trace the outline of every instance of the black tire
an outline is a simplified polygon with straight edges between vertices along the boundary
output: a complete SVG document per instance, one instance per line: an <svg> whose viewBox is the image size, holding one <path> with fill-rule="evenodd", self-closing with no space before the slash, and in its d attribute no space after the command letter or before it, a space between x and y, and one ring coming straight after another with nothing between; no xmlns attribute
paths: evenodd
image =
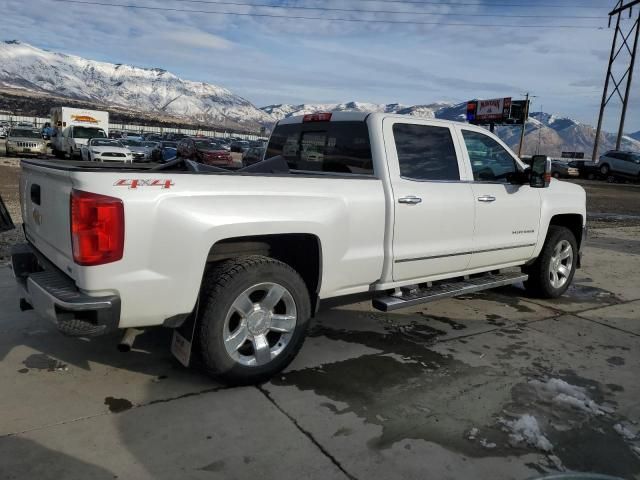
<svg viewBox="0 0 640 480"><path fill-rule="evenodd" d="M558 179L560 178L560 174L557 172L555 172L551 175L555 178Z"/></svg>
<svg viewBox="0 0 640 480"><path fill-rule="evenodd" d="M528 280L525 283L525 288L529 294L536 297L545 298L556 298L562 295L570 285L574 276L577 264L578 249L576 239L573 233L566 227L550 225L545 242L539 256L533 264L523 269L529 276ZM551 277L552 257L557 246L564 241L568 242L571 247L571 261L570 272L565 281L560 287L553 287Z"/></svg>
<svg viewBox="0 0 640 480"><path fill-rule="evenodd" d="M600 174L606 177L609 173L610 172L610 168L609 165L605 163L606 164L602 164L599 169Z"/></svg>
<svg viewBox="0 0 640 480"><path fill-rule="evenodd" d="M198 319L198 345L205 370L211 375L227 384L242 385L259 383L265 381L285 368L297 354L304 342L311 315L311 307L309 293L303 280L297 272L288 265L272 258L255 255L226 260L208 269L205 273L201 289ZM249 366L242 363L227 353L224 340L225 323L235 301L248 289L264 282L271 282L285 288L295 303L296 315L295 326L288 338L285 347L265 364ZM253 342L248 339L237 351L248 348L257 357ZM269 341L269 349L277 348L279 343L270 344L281 341L277 338Z"/></svg>

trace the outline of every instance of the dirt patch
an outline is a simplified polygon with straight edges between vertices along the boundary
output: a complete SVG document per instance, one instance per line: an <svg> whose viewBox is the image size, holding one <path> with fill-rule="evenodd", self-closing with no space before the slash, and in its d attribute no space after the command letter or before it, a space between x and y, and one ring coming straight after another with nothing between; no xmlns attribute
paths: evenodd
<svg viewBox="0 0 640 480"><path fill-rule="evenodd" d="M6 232L0 233L0 265L4 264L8 262L12 245L24 241L21 225L22 219L20 211L19 194L19 177L20 173L19 164L16 160L0 158L0 194L14 222L16 229Z"/></svg>

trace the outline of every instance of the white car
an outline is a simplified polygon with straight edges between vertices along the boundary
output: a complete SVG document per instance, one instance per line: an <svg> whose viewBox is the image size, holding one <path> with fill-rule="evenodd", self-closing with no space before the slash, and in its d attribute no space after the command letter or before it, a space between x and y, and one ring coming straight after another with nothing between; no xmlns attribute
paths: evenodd
<svg viewBox="0 0 640 480"><path fill-rule="evenodd" d="M81 145L81 158L83 161L114 162L122 162L129 163L133 161L132 152L119 141L114 139L102 138L93 138L88 141L87 145Z"/></svg>
<svg viewBox="0 0 640 480"><path fill-rule="evenodd" d="M481 127L455 122L382 113L336 112L285 118L275 125L264 160L234 172L181 157L163 164L90 164L80 165L41 160L22 160L21 192L38 192L21 196L26 243L14 250L11 262L25 301L66 334L88 336L126 328L121 345L130 346L139 328L162 326L174 329L173 354L187 366L193 345L208 373L230 383L260 382L286 368L302 346L311 319L321 307L371 299L374 308L389 311L452 296L522 282L529 295L555 299L567 290L580 263L580 250L586 237L586 193L581 186L551 179L551 162L544 156L534 156L530 166L524 163L497 137ZM307 143L319 146L318 160L305 161L302 150L288 147Z"/></svg>

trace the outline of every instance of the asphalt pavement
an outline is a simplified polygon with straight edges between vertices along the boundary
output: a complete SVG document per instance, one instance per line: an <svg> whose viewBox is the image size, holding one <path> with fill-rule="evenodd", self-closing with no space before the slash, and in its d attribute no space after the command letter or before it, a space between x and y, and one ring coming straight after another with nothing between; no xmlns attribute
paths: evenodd
<svg viewBox="0 0 640 480"><path fill-rule="evenodd" d="M18 311L18 292L7 266L0 266L0 479L250 479L524 479L564 470L600 472L627 478L640 479L640 381L640 227L614 227L592 230L583 265L567 295L553 302L527 298L517 286L445 301L394 313L379 313L363 303L326 311L315 320L310 337L291 367L270 382L256 387L226 388L197 371L183 368L169 354L170 331L158 328L140 336L132 353L117 353L115 336L84 340L64 337L50 324L30 312Z"/></svg>

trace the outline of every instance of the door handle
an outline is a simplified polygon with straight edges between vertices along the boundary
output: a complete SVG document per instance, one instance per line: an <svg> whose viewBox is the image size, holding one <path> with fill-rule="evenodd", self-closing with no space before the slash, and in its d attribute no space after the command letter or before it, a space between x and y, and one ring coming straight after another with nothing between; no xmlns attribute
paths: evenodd
<svg viewBox="0 0 640 480"><path fill-rule="evenodd" d="M497 198L491 195L483 195L479 197L478 196L478 201L487 203L494 202L496 199Z"/></svg>
<svg viewBox="0 0 640 480"><path fill-rule="evenodd" d="M411 195L408 196L399 198L397 202L404 204L408 204L413 205L418 204L422 202L422 199L418 197Z"/></svg>

